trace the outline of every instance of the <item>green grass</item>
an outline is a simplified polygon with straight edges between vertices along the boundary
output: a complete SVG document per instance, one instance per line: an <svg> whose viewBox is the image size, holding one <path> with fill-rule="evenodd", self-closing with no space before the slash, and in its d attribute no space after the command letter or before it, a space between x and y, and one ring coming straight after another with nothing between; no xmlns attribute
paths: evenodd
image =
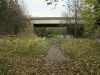
<svg viewBox="0 0 100 75"><path fill-rule="evenodd" d="M45 40L44 40L40 38L30 38L24 37L26 38L0 38L0 75L35 75L37 73L38 69L38 67L39 69L44 61L43 60L43 59L47 53L47 51L51 42L51 41L47 39Z"/></svg>
<svg viewBox="0 0 100 75"><path fill-rule="evenodd" d="M69 74L71 73L77 75L100 75L100 43L96 42L95 40L85 39L63 39L65 40L61 40L60 43L60 49L66 58L66 61L64 62L66 69L66 70L68 73Z"/></svg>

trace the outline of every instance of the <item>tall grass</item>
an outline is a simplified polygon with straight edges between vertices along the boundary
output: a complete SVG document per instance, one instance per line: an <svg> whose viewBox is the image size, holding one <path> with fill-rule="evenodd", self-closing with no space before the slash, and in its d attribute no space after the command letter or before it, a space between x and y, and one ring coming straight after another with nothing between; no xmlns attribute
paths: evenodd
<svg viewBox="0 0 100 75"><path fill-rule="evenodd" d="M6 37L8 38L0 38L0 75L33 75L37 73L39 67L42 65L43 59L47 53L48 48L50 44L50 40L46 39L47 40L44 40L40 38L30 38L26 37L22 38L12 38Z"/></svg>
<svg viewBox="0 0 100 75"><path fill-rule="evenodd" d="M66 70L68 74L83 75L100 75L100 43L96 42L95 40L85 39L66 39L68 40L64 40L60 41L60 50L62 51L66 58L66 61L64 62L66 69Z"/></svg>

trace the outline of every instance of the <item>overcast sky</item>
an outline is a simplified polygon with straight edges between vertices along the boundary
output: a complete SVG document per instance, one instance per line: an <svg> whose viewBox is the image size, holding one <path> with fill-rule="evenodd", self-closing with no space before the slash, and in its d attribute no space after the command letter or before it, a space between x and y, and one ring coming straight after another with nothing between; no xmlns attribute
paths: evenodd
<svg viewBox="0 0 100 75"><path fill-rule="evenodd" d="M55 9L52 9L55 7L52 5L48 6L45 1L46 0L24 0L25 6L26 4L26 9L25 9L28 13L30 15L34 17L57 17L62 16L63 12L65 12L65 8L61 5L66 4L61 0L59 0L59 1Z"/></svg>

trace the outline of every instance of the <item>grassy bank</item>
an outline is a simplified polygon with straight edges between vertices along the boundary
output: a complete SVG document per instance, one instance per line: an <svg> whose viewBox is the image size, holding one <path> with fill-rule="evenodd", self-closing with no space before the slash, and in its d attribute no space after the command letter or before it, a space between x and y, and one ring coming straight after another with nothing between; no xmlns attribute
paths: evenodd
<svg viewBox="0 0 100 75"><path fill-rule="evenodd" d="M100 73L100 43L96 42L95 40L83 39L68 39L66 40L67 39L60 41L60 49L65 56L66 57L66 61L64 62L66 69L67 73L70 75L70 74L81 75L99 75Z"/></svg>
<svg viewBox="0 0 100 75"><path fill-rule="evenodd" d="M44 40L40 38L27 38L29 37L23 38L11 38L7 37L9 38L0 38L0 75L33 75L37 73L38 72L38 68L40 68L43 62L43 59L47 53L48 48L50 44L50 40L46 39L47 40Z"/></svg>

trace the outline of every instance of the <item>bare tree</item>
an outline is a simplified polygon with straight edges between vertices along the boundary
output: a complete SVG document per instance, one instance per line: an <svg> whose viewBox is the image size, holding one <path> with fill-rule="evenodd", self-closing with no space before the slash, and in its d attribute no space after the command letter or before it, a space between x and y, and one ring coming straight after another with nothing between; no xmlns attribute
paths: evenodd
<svg viewBox="0 0 100 75"><path fill-rule="evenodd" d="M65 3L66 4L62 4L62 7L66 8L64 9L68 11L66 12L68 13L64 12L64 15L68 15L66 16L65 16L67 20L67 22L68 20L70 24L69 28L69 32L71 36L72 35L76 37L78 36L78 31L81 29L78 29L79 16L80 18L81 16L81 15L79 11L82 9L82 5L81 0L68 0L64 1ZM47 1L47 5L54 5L54 8L56 8L57 4L60 0L55 1L57 0L45 0ZM71 18L72 20L71 16L72 17L75 19L75 25L72 26ZM68 31L68 27L66 27L65 30L65 34L69 33L68 32L67 29ZM82 32L81 30L80 32Z"/></svg>

